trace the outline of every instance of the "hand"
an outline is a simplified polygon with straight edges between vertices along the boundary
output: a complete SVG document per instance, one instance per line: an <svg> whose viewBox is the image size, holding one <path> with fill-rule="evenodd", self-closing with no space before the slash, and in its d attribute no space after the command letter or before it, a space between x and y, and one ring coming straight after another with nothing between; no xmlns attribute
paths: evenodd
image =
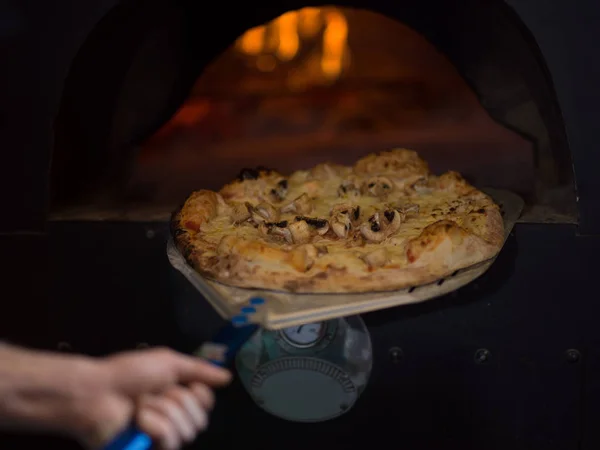
<svg viewBox="0 0 600 450"><path fill-rule="evenodd" d="M124 353L98 361L97 374L92 374L88 393L81 396L76 409L80 415L75 430L76 437L88 448L98 448L108 443L134 420L139 428L150 436L159 448L167 450L179 448L183 443L192 441L198 432L204 430L208 424L208 415L213 406L214 398L210 388L226 385L231 379L229 372L199 359L185 356L166 349L160 349Z"/></svg>

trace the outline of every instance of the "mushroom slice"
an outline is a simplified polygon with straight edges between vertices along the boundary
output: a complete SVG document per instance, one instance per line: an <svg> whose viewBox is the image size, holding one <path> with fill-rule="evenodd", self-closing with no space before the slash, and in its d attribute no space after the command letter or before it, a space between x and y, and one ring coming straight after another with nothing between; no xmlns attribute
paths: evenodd
<svg viewBox="0 0 600 450"><path fill-rule="evenodd" d="M310 226L312 230L315 230L318 235L322 236L326 234L329 229L329 224L327 220L323 219L313 218L302 216L296 216L295 221L304 221Z"/></svg>
<svg viewBox="0 0 600 450"><path fill-rule="evenodd" d="M346 215L350 214L353 210L354 208L353 206L349 204L344 203L342 204L338 204L332 207L331 212L330 211L331 216L333 216L339 213L345 214Z"/></svg>
<svg viewBox="0 0 600 450"><path fill-rule="evenodd" d="M350 230L351 230L352 224L350 217L347 211L346 213L339 212L333 216L330 220L330 226L334 232L338 237L343 239L347 237Z"/></svg>
<svg viewBox="0 0 600 450"><path fill-rule="evenodd" d="M292 244L294 241L292 234L288 227L288 220L283 220L280 222L270 223L266 223L262 224L267 228L266 234L270 234L270 235L284 238L288 244ZM260 230L261 232L264 230Z"/></svg>
<svg viewBox="0 0 600 450"><path fill-rule="evenodd" d="M238 203L232 207L231 212L231 218L233 223L237 224L241 223L245 221L251 217L251 213L247 205L248 204Z"/></svg>
<svg viewBox="0 0 600 450"><path fill-rule="evenodd" d="M388 236L395 232L399 229L402 222L403 222L403 218L401 214L396 210L387 210L383 213L385 220L385 224L383 228Z"/></svg>
<svg viewBox="0 0 600 450"><path fill-rule="evenodd" d="M361 225L360 230L361 234L368 240L374 242L380 242L384 240L396 231L398 230L402 222L402 218L399 212L395 210L385 210L382 215L378 212L369 218L369 220Z"/></svg>
<svg viewBox="0 0 600 450"><path fill-rule="evenodd" d="M367 240L375 242L379 242L383 241L386 237L386 233L382 230L380 217L378 212L369 218L369 220L361 225L360 230L361 233Z"/></svg>
<svg viewBox="0 0 600 450"><path fill-rule="evenodd" d="M361 212L360 207L361 206L357 206L353 211L352 215L352 219L355 221L358 221L360 217Z"/></svg>
<svg viewBox="0 0 600 450"><path fill-rule="evenodd" d="M307 243L311 240L312 236L311 229L310 225L304 220L294 222L289 225L288 229L291 234L292 242L298 244Z"/></svg>
<svg viewBox="0 0 600 450"><path fill-rule="evenodd" d="M347 237L349 232L351 228L351 222L348 216L343 214L339 214L331 219L331 227L334 232L339 238L344 239Z"/></svg>
<svg viewBox="0 0 600 450"><path fill-rule="evenodd" d="M383 266L387 263L388 259L387 250L383 247L376 250L366 254L361 257L367 263L370 268L375 268Z"/></svg>
<svg viewBox="0 0 600 450"><path fill-rule="evenodd" d="M262 222L258 228L260 233L265 236L275 236L283 238L289 243L293 243L292 236L288 228L288 221L283 221L277 222Z"/></svg>
<svg viewBox="0 0 600 450"><path fill-rule="evenodd" d="M290 229L288 228L274 227L270 230L270 234L276 236L283 237L287 243L291 244L294 243L294 239Z"/></svg>
<svg viewBox="0 0 600 450"><path fill-rule="evenodd" d="M262 222L258 227L258 230L261 235L266 236L270 235L272 227L268 226L266 222Z"/></svg>
<svg viewBox="0 0 600 450"><path fill-rule="evenodd" d="M334 217L339 214L347 215L353 223L359 219L360 215L360 206L354 206L346 204L338 204L333 207L330 214Z"/></svg>
<svg viewBox="0 0 600 450"><path fill-rule="evenodd" d="M290 244L301 244L308 243L316 235L324 235L329 229L329 225L327 221L323 219L314 219L301 216L297 216L295 222L291 223L285 220L278 222L264 222L259 225L259 232L265 236L272 235L282 237Z"/></svg>
<svg viewBox="0 0 600 450"><path fill-rule="evenodd" d="M418 213L421 207L417 204L408 204L401 207L397 208L398 211L405 214L414 213Z"/></svg>
<svg viewBox="0 0 600 450"><path fill-rule="evenodd" d="M366 194L377 197L381 196L386 195L392 192L394 186L391 180L385 177L380 176L371 178L367 181L363 187L363 190Z"/></svg>
<svg viewBox="0 0 600 450"><path fill-rule="evenodd" d="M280 209L282 213L286 213L293 212L299 214L307 214L311 212L313 208L312 203L308 195L304 193L293 201L287 205Z"/></svg>
<svg viewBox="0 0 600 450"><path fill-rule="evenodd" d="M255 207L256 212L262 217L270 221L276 221L279 215L277 210L271 204L264 202Z"/></svg>
<svg viewBox="0 0 600 450"><path fill-rule="evenodd" d="M345 180L347 181L342 182L338 188L338 197L357 197L361 195L360 189L356 186L354 182L349 180Z"/></svg>
<svg viewBox="0 0 600 450"><path fill-rule="evenodd" d="M325 223L322 227L316 229L318 235L321 236L325 235L328 232L329 228L329 224L326 220Z"/></svg>
<svg viewBox="0 0 600 450"><path fill-rule="evenodd" d="M429 185L427 178L420 178L411 185L408 188L409 191L413 191L420 194L425 194L433 192L433 188Z"/></svg>
<svg viewBox="0 0 600 450"><path fill-rule="evenodd" d="M400 213L402 221L405 221L407 216L411 214L418 214L420 210L420 206L417 204L409 204L399 207L394 208Z"/></svg>
<svg viewBox="0 0 600 450"><path fill-rule="evenodd" d="M264 202L254 207L250 203L246 203L247 207L251 214L252 219L257 225L266 221L276 221L279 216L278 212L271 204Z"/></svg>
<svg viewBox="0 0 600 450"><path fill-rule="evenodd" d="M287 195L288 191L288 179L281 179L276 185L275 187L271 189L270 194L272 198L275 202L279 202L284 200Z"/></svg>

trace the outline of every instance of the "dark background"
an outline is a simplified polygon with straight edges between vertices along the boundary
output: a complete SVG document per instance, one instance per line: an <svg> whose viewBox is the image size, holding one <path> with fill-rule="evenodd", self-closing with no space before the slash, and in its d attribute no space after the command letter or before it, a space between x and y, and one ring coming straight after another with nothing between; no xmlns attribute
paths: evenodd
<svg viewBox="0 0 600 450"><path fill-rule="evenodd" d="M367 391L350 413L335 421L310 426L287 423L267 416L254 406L238 384L222 392L211 432L199 439L197 448L238 444L265 449L283 445L294 447L336 445L357 448L386 440L410 448L487 448L594 449L600 444L600 434L595 426L600 419L600 338L595 273L600 242L600 209L595 206L600 187L595 127L600 114L600 60L596 58L600 5L596 1L516 0L508 2L535 37L553 80L573 159L579 202L579 225L518 224L499 260L483 278L453 295L422 305L364 315L371 332L375 351L374 371ZM0 168L0 234L4 311L0 323L3 337L31 346L55 349L64 341L75 351L97 355L133 347L140 343L167 344L187 351L219 324L213 312L197 299L181 277L170 269L164 256L166 232L164 223L60 222L46 223L48 183L53 144L53 128L70 62L92 28L115 2L91 1L16 1L0 4L0 28L2 60L0 99L0 141L3 147ZM244 29L309 3L289 1L270 8L256 3L238 5L237 19L205 54L198 56L199 65L229 45ZM196 19L200 28L216 21L231 5L223 3L198 6ZM421 7L431 20L442 20L452 6L470 7L469 2L433 2ZM370 8L398 16L409 2L370 2ZM477 349L487 349L491 357L483 365L474 362ZM396 363L388 357L391 347L400 347L404 356ZM182 83L179 101L184 98L186 83Z"/></svg>

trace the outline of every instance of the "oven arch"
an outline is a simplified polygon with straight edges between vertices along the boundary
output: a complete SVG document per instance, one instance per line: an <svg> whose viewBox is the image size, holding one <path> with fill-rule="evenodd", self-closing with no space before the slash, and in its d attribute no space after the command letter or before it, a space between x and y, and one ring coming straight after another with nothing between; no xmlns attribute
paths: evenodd
<svg viewBox="0 0 600 450"><path fill-rule="evenodd" d="M204 67L246 30L269 21L288 11L308 6L320 6L319 2L286 1L274 6L241 5L233 15L226 5L203 6L197 2L156 0L144 2L134 0L121 3L99 22L78 53L67 78L56 125L56 134L51 175L52 207L78 200L74 192L83 197L97 184L109 184L117 189L127 178L136 144L154 132L176 112ZM335 5L372 10L399 21L415 30L448 57L478 97L482 105L497 122L535 141L539 162L538 180L545 186L571 185L573 175L565 129L550 75L534 38L516 14L504 1L496 0L444 1L440 0L388 2L382 0L373 2L355 1L338 1ZM219 16L228 19L216 32L211 26ZM525 109L536 119L524 125L522 114ZM207 36L214 45L206 47ZM149 74L148 66L158 69Z"/></svg>

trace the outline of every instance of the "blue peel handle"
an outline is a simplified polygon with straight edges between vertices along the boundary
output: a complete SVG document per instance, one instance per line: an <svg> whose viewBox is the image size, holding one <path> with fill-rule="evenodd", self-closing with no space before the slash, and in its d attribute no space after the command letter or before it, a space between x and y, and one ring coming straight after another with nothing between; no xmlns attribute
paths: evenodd
<svg viewBox="0 0 600 450"><path fill-rule="evenodd" d="M212 363L219 366L224 366L228 363L233 360L237 352L244 344L257 330L258 326L250 323L247 316L241 314L234 317L230 323L220 330L210 343L224 345L227 349L221 360L208 360ZM150 450L153 445L152 439L145 433L139 430L135 425L131 425L101 450ZM256 312L254 308L250 307L253 311L247 311L247 313L252 313Z"/></svg>
<svg viewBox="0 0 600 450"><path fill-rule="evenodd" d="M152 439L145 433L139 430L133 425L122 432L107 445L102 450L148 450L152 448Z"/></svg>

